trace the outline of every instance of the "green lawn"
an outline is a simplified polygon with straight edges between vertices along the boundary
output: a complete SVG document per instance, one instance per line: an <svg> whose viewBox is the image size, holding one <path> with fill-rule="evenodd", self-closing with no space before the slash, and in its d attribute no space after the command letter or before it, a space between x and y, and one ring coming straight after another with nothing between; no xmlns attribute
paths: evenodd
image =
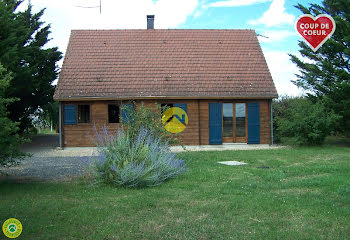
<svg viewBox="0 0 350 240"><path fill-rule="evenodd" d="M188 160L188 170L185 174L158 187L135 190L122 189L105 186L91 186L82 180L65 183L0 183L0 225L9 217L19 218L23 225L23 233L19 239L200 239L349 239L350 233L350 148L332 147L310 148L268 150L183 153L182 157ZM224 160L235 160L250 163L245 166L227 166L216 163ZM267 166L270 168L256 168L260 166ZM4 239L4 235L0 235L0 239Z"/></svg>
<svg viewBox="0 0 350 240"><path fill-rule="evenodd" d="M45 128L43 129L38 129L38 133L36 134L57 134L58 135L58 133L56 133L56 131L54 128L52 132L50 129L51 128Z"/></svg>

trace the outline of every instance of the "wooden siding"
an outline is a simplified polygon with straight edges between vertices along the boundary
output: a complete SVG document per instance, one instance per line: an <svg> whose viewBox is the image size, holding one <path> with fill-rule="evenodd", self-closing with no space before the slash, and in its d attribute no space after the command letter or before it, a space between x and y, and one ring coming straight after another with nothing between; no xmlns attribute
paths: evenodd
<svg viewBox="0 0 350 240"><path fill-rule="evenodd" d="M79 147L94 146L95 137L94 128L95 125L98 129L105 125L108 126L111 132L115 132L121 124L117 123L108 124L108 104L116 103L120 104L120 101L93 101L89 102L62 102L62 108L67 104L90 104L90 123L77 123L77 125L66 125L62 124L63 134L62 142L64 147ZM189 117L188 125L184 131L179 135L179 139L183 145L209 145L209 102L224 102L220 100L147 100L141 101L139 100L135 102L137 108L142 102L148 107L155 109L155 103L186 103L187 105L188 119ZM232 103L260 102L260 144L270 144L270 104L269 100L232 100ZM229 102L226 99L225 102Z"/></svg>
<svg viewBox="0 0 350 240"><path fill-rule="evenodd" d="M146 107L151 107L155 109L155 103L161 104L166 103L170 104L171 103L186 103L187 105L188 124L186 128L183 132L180 133L179 138L182 144L187 145L199 145L199 139L198 118L198 101L196 100L157 100L159 101L151 100L146 100L144 101L136 101L137 104L144 103Z"/></svg>
<svg viewBox="0 0 350 240"><path fill-rule="evenodd" d="M119 123L115 123L109 124L108 121L108 104L113 102L103 102L98 101L94 102L66 102L62 105L62 109L65 104L90 104L90 123L78 123L75 125L62 125L63 131L63 147L81 147L94 146L95 138L95 132L94 127L96 126L97 129L99 129L105 125L108 126L110 131L112 132L117 130L119 126Z"/></svg>
<svg viewBox="0 0 350 240"><path fill-rule="evenodd" d="M271 116L270 111L270 104L269 100L260 100L260 144L270 144L271 142L271 124L270 120Z"/></svg>

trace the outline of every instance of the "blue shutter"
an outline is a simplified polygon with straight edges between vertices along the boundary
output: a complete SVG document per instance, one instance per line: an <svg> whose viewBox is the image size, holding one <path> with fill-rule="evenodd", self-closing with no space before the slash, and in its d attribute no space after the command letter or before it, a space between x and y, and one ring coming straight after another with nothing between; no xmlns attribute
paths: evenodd
<svg viewBox="0 0 350 240"><path fill-rule="evenodd" d="M179 103L175 103L174 106L175 107L176 107L183 109L187 114L187 104ZM177 117L180 122L184 124L185 124L185 116L181 116L181 119L180 117L176 115L175 117Z"/></svg>
<svg viewBox="0 0 350 240"><path fill-rule="evenodd" d="M258 102L254 103L248 103L248 144L259 144L260 142L260 106Z"/></svg>
<svg viewBox="0 0 350 240"><path fill-rule="evenodd" d="M176 103L175 102L174 107L178 107L182 109L187 113L187 104L180 103Z"/></svg>
<svg viewBox="0 0 350 240"><path fill-rule="evenodd" d="M134 109L134 104L132 103L128 103L126 104L122 104L121 107L121 113L122 119L121 119L123 123L129 123L127 122L132 121L131 116L129 116L130 114Z"/></svg>
<svg viewBox="0 0 350 240"><path fill-rule="evenodd" d="M222 103L209 103L209 143L212 144L222 144Z"/></svg>
<svg viewBox="0 0 350 240"><path fill-rule="evenodd" d="M64 125L76 125L76 105L64 105Z"/></svg>

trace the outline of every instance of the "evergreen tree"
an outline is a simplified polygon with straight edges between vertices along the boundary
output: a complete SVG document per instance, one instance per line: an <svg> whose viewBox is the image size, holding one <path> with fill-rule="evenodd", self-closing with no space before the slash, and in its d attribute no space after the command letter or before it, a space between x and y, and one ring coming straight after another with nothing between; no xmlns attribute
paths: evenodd
<svg viewBox="0 0 350 240"><path fill-rule="evenodd" d="M57 48L44 48L45 44L49 41L50 25L46 25L40 19L44 13L44 9L36 13L32 13L32 7L30 6L23 12L16 10L23 0L0 0L0 61L7 70L13 73L13 78L9 86L6 91L6 97L11 98L18 98L19 100L12 103L8 106L9 117L14 122L20 122L19 126L22 131L31 126L31 120L30 115L34 113L39 107L45 105L52 100L54 89L52 82L57 78L58 72L58 68L56 62L61 59L61 54Z"/></svg>
<svg viewBox="0 0 350 240"><path fill-rule="evenodd" d="M0 127L0 167L13 165L17 164L19 160L26 156L24 153L19 150L19 146L24 140L17 134L18 128L18 124L13 122L7 117L6 106L12 103L17 100L13 98L9 99L4 97L6 91L10 84L11 78L11 74L7 73L5 68L0 64Z"/></svg>
<svg viewBox="0 0 350 240"><path fill-rule="evenodd" d="M301 56L309 60L300 59L294 55L290 55L292 60L298 67L301 73L297 75L298 79L293 83L298 86L309 91L308 97L314 101L321 100L326 103L327 108L342 116L340 123L337 130L343 133L350 134L350 67L349 63L350 51L350 0L324 0L321 5L315 4L311 4L309 8L299 4L295 7L305 14L310 14L314 16L321 14L327 14L333 17L336 23L336 30L332 37L315 53L307 45L303 40L299 42Z"/></svg>

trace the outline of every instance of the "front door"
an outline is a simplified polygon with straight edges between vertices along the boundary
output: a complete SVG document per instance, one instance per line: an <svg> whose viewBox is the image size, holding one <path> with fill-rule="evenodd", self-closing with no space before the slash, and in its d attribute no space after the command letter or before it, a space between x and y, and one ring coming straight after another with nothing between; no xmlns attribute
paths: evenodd
<svg viewBox="0 0 350 240"><path fill-rule="evenodd" d="M223 126L223 143L247 143L247 124L246 120L247 118L246 103L223 103L223 114L222 118Z"/></svg>
<svg viewBox="0 0 350 240"><path fill-rule="evenodd" d="M256 144L260 143L260 107L258 102L254 103L236 103L229 102L225 103L209 103L209 143L212 144L233 143L245 143Z"/></svg>
<svg viewBox="0 0 350 240"><path fill-rule="evenodd" d="M235 132L235 142L240 143L247 143L247 113L246 109L247 105L246 103L235 103L235 128L234 126Z"/></svg>
<svg viewBox="0 0 350 240"><path fill-rule="evenodd" d="M234 124L233 111L234 111L233 107L233 103L223 103L223 116L222 114L223 122L223 142L226 143L232 143L234 138Z"/></svg>

